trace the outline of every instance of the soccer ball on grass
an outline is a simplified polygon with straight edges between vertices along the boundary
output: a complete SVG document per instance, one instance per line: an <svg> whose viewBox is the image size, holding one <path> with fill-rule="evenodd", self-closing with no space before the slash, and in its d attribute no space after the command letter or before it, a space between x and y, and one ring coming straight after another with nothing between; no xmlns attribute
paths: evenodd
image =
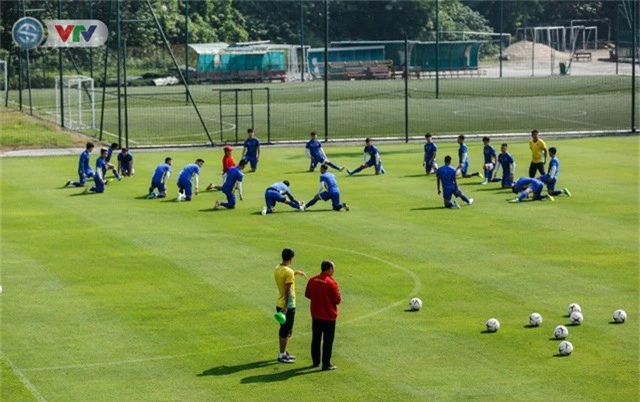
<svg viewBox="0 0 640 402"><path fill-rule="evenodd" d="M568 314L570 315L574 312L581 312L581 308L579 304L575 303L571 303L568 307Z"/></svg>
<svg viewBox="0 0 640 402"><path fill-rule="evenodd" d="M499 321L495 318L490 318L486 323L486 328L487 332L489 332L493 333L498 331L500 327L500 325Z"/></svg>
<svg viewBox="0 0 640 402"><path fill-rule="evenodd" d="M616 310L613 315L613 318L616 323L623 323L626 321L627 315L625 311L620 309L618 310Z"/></svg>
<svg viewBox="0 0 640 402"><path fill-rule="evenodd" d="M583 321L583 316L581 312L575 311L573 312L572 312L570 316L570 320L572 325L581 325Z"/></svg>
<svg viewBox="0 0 640 402"><path fill-rule="evenodd" d="M410 300L409 305L410 310L415 311L416 311L420 310L422 306L422 302L420 298L415 297Z"/></svg>
<svg viewBox="0 0 640 402"><path fill-rule="evenodd" d="M567 356L571 354L573 350L573 346L571 342L567 341L564 341L559 344L558 350L560 355L563 356Z"/></svg>
<svg viewBox="0 0 640 402"><path fill-rule="evenodd" d="M568 330L565 326L561 325L559 325L555 327L554 332L554 337L557 339L565 339L568 335L569 334Z"/></svg>
<svg viewBox="0 0 640 402"><path fill-rule="evenodd" d="M532 313L529 317L529 322L530 326L535 327L537 327L541 325L543 320L541 315L538 313Z"/></svg>

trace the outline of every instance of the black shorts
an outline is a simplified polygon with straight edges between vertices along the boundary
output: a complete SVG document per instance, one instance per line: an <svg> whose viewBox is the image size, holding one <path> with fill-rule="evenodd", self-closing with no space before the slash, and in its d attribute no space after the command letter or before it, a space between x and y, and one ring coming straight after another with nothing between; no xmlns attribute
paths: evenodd
<svg viewBox="0 0 640 402"><path fill-rule="evenodd" d="M289 338L292 334L293 327L295 318L295 308L288 308L286 315L286 322L280 326L279 333L279 338ZM276 312L281 312L282 308L276 306Z"/></svg>

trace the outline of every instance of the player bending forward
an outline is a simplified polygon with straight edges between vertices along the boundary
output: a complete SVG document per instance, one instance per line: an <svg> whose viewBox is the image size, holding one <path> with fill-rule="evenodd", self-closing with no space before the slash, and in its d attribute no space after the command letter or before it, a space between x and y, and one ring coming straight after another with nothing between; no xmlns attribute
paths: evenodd
<svg viewBox="0 0 640 402"><path fill-rule="evenodd" d="M320 178L320 185L318 193L314 197L314 198L305 204L303 208L306 210L320 200L327 201L331 198L333 211L340 211L343 209L349 212L349 208L346 203L340 203L340 191L335 176L331 173L327 172L327 165L321 165L320 169L321 173Z"/></svg>

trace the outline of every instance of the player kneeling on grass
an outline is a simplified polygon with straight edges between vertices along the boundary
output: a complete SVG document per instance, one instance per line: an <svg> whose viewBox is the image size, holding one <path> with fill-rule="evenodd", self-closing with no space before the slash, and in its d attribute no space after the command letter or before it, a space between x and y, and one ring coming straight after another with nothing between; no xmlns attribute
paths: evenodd
<svg viewBox="0 0 640 402"><path fill-rule="evenodd" d="M81 154L80 159L79 157L78 172L79 180L77 181L68 180L65 184L64 188L72 184L75 187L83 187L85 184L88 178L92 178L94 174L90 167L90 154L94 148L94 144L90 142L87 142L85 150Z"/></svg>
<svg viewBox="0 0 640 402"><path fill-rule="evenodd" d="M236 198L234 192L237 186L238 193L240 200L243 200L242 183L244 175L242 171L247 164L247 160L242 159L237 166L235 166L228 170L225 180L220 190L226 195L227 199L226 203L216 200L214 207L216 210L221 206L230 209L235 208L236 202Z"/></svg>
<svg viewBox="0 0 640 402"><path fill-rule="evenodd" d="M343 166L341 167L335 164L328 159L325 154L321 144L317 139L317 134L314 130L311 133L311 139L306 143L305 150L306 155L310 158L310 164L309 171L312 172L314 171L318 163L327 165L339 171L343 171L345 169Z"/></svg>
<svg viewBox="0 0 640 402"><path fill-rule="evenodd" d="M469 205L473 203L473 199L466 197L459 188L457 181L457 169L451 166L451 156L447 155L444 159L445 165L441 167L436 171L437 181L437 188L438 194L443 193L444 206L447 208L460 208L456 201L451 198L454 196L460 198ZM443 192L441 192L441 183L442 187Z"/></svg>
<svg viewBox="0 0 640 402"><path fill-rule="evenodd" d="M94 176L93 175L95 185L90 188L85 188L85 192L103 193L105 189L106 184L112 179L106 181L105 176L108 169L106 159L108 152L106 148L102 148L100 152L100 157L96 161Z"/></svg>
<svg viewBox="0 0 640 402"><path fill-rule="evenodd" d="M527 177L521 177L515 184L512 189L513 192L517 194L519 193L518 197L509 201L514 203L521 202L527 198L528 198L529 194L533 194L533 200L542 200L547 199L551 201L555 201L551 195L542 195L541 193L545 185L540 181L536 179Z"/></svg>
<svg viewBox="0 0 640 402"><path fill-rule="evenodd" d="M349 208L346 203L340 203L340 191L335 176L331 173L327 172L327 165L321 165L320 170L321 173L320 178L320 187L318 192L313 199L306 203L303 208L306 210L320 200L327 201L331 198L333 211L340 211L343 209L349 212Z"/></svg>
<svg viewBox="0 0 640 402"><path fill-rule="evenodd" d="M135 171L133 167L133 156L127 148L122 148L121 152L119 153L117 158L118 162L118 172L123 176L133 176Z"/></svg>
<svg viewBox="0 0 640 402"><path fill-rule="evenodd" d="M547 174L542 175L537 179L546 184L549 195L554 196L564 194L571 197L571 194L567 188L560 190L555 190L555 186L559 172L560 166L559 160L556 156L557 151L555 147L552 147L548 150L551 157Z"/></svg>
<svg viewBox="0 0 640 402"><path fill-rule="evenodd" d="M373 144L371 138L367 138L365 142L364 153L363 157L364 159L364 163L356 169L351 170L347 169L347 173L350 175L353 175L369 167L374 166L376 175L385 173L385 169L383 168L378 148Z"/></svg>
<svg viewBox="0 0 640 402"><path fill-rule="evenodd" d="M507 151L508 144L504 142L501 146L501 152L498 156L498 163L493 173L493 178L490 180L493 182L501 182L502 188L512 188L514 184L514 174L516 165L515 161L511 155ZM497 177L497 174L500 168L501 166L503 173L501 178Z"/></svg>
<svg viewBox="0 0 640 402"><path fill-rule="evenodd" d="M167 157L164 163L159 164L156 168L152 177L151 184L147 198L149 199L156 198L162 198L166 197L166 183L169 178L171 172L172 158ZM153 192L156 189L158 189L158 193Z"/></svg>
<svg viewBox="0 0 640 402"><path fill-rule="evenodd" d="M497 165L497 155L495 149L491 146L489 137L483 137L482 141L484 145L483 150L484 161L483 168L485 178L481 183L481 185L485 185L492 180L494 169Z"/></svg>
<svg viewBox="0 0 640 402"><path fill-rule="evenodd" d="M265 201L266 205L262 210L262 215L269 214L275 212L275 208L276 202L284 203L289 205L293 208L302 211L304 210L304 203L301 203L296 200L290 191L289 187L290 185L289 181L285 180L282 182L278 182L271 185L265 192Z"/></svg>
<svg viewBox="0 0 640 402"><path fill-rule="evenodd" d="M182 200L191 201L192 193L192 178L195 189L195 195L198 195L199 178L200 170L204 164L204 160L198 159L193 163L186 165L179 174L177 184L179 189L178 196L176 200L178 203Z"/></svg>

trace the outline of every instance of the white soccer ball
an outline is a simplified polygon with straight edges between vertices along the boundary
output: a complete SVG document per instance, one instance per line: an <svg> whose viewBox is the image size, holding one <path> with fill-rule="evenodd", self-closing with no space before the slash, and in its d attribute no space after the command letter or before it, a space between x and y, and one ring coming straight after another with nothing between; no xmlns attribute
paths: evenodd
<svg viewBox="0 0 640 402"><path fill-rule="evenodd" d="M555 327L554 331L554 335L556 339L564 339L568 336L569 332L567 328L566 327L562 325L559 325Z"/></svg>
<svg viewBox="0 0 640 402"><path fill-rule="evenodd" d="M499 330L500 326L500 325L499 321L495 318L490 318L486 323L486 330L489 332L496 332Z"/></svg>
<svg viewBox="0 0 640 402"><path fill-rule="evenodd" d="M538 313L532 313L529 317L529 322L530 326L537 327L541 325L543 321L543 320L542 316Z"/></svg>
<svg viewBox="0 0 640 402"><path fill-rule="evenodd" d="M572 323L574 325L580 325L583 321L583 316L581 312L575 311L570 315L571 324Z"/></svg>
<svg viewBox="0 0 640 402"><path fill-rule="evenodd" d="M625 311L620 309L618 310L616 310L613 315L613 318L616 323L623 323L626 321L627 315Z"/></svg>
<svg viewBox="0 0 640 402"><path fill-rule="evenodd" d="M571 354L573 350L573 346L571 342L567 341L564 341L559 344L558 350L560 355L563 356L567 356Z"/></svg>
<svg viewBox="0 0 640 402"><path fill-rule="evenodd" d="M568 314L570 315L574 312L581 312L581 308L579 304L575 303L571 303L568 307Z"/></svg>
<svg viewBox="0 0 640 402"><path fill-rule="evenodd" d="M409 303L409 308L414 311L416 311L420 310L422 306L422 302L420 298L415 297L411 299Z"/></svg>

